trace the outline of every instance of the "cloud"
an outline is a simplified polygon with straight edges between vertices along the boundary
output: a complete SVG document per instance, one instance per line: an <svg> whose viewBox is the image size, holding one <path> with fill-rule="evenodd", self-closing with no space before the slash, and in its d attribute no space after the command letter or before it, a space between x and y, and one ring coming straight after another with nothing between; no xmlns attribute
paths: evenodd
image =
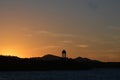
<svg viewBox="0 0 120 80"><path fill-rule="evenodd" d="M114 30L118 30L119 31L120 30L120 26L110 26L107 28Z"/></svg>
<svg viewBox="0 0 120 80"><path fill-rule="evenodd" d="M44 46L32 49L31 52L35 52L42 51L48 49L52 49L57 48L62 46L52 45L47 45L49 46Z"/></svg>
<svg viewBox="0 0 120 80"><path fill-rule="evenodd" d="M77 47L83 48L87 48L89 46L87 45L77 45Z"/></svg>
<svg viewBox="0 0 120 80"><path fill-rule="evenodd" d="M43 35L55 37L77 37L77 36L72 34L66 33L61 33L53 32L45 30L41 30L37 29L39 30L35 29L36 30L26 28L22 28L22 30L21 30L24 34L25 36L30 37L34 36L38 35L36 36Z"/></svg>
<svg viewBox="0 0 120 80"><path fill-rule="evenodd" d="M112 36L113 39L119 42L120 40L120 36L118 35L114 35L116 36Z"/></svg>
<svg viewBox="0 0 120 80"><path fill-rule="evenodd" d="M34 35L34 33L30 28L26 27L20 27L20 32L21 30L22 34L25 34L22 36L29 37L33 37Z"/></svg>
<svg viewBox="0 0 120 80"><path fill-rule="evenodd" d="M28 37L32 37L34 35L30 34L25 34L24 36Z"/></svg>
<svg viewBox="0 0 120 80"><path fill-rule="evenodd" d="M51 32L45 31L38 31L39 34L53 34Z"/></svg>
<svg viewBox="0 0 120 80"><path fill-rule="evenodd" d="M45 49L57 48L61 46L52 45L50 46L46 46Z"/></svg>
<svg viewBox="0 0 120 80"><path fill-rule="evenodd" d="M37 32L39 34L43 34L56 37L76 37L76 35L63 33L59 33L51 32L42 30Z"/></svg>
<svg viewBox="0 0 120 80"><path fill-rule="evenodd" d="M120 51L120 49L118 48L116 49L110 49L104 50L104 52L113 53L119 53Z"/></svg>
<svg viewBox="0 0 120 80"><path fill-rule="evenodd" d="M65 40L60 42L64 43L68 43L66 44L72 43L74 42L69 40Z"/></svg>
<svg viewBox="0 0 120 80"><path fill-rule="evenodd" d="M64 37L75 37L75 35L62 33L54 33L53 36Z"/></svg>

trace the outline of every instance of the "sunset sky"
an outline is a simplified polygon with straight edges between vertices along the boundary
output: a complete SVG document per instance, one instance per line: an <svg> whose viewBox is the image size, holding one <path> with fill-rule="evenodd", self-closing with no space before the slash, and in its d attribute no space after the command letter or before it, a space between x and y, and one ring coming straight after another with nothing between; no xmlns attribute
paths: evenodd
<svg viewBox="0 0 120 80"><path fill-rule="evenodd" d="M0 54L3 55L12 55L22 57L40 57L46 54L52 54L56 55L61 56L61 52L63 48L67 50L67 56L73 58L80 56L82 57L86 57L91 59L95 59L103 61L120 61L120 0L0 0Z"/></svg>

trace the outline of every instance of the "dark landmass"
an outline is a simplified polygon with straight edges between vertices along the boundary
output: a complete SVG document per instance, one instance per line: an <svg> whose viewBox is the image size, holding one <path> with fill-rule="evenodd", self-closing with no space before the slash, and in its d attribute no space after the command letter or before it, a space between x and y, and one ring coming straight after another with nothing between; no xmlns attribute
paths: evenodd
<svg viewBox="0 0 120 80"><path fill-rule="evenodd" d="M35 71L50 70L85 70L97 68L120 68L120 62L103 62L95 60L93 60L86 58L79 57L74 59L70 58L64 58L48 54L49 55L46 55L42 57L26 58L21 58L14 56L2 56L1 54L0 59L0 71L19 71L17 70L22 71Z"/></svg>

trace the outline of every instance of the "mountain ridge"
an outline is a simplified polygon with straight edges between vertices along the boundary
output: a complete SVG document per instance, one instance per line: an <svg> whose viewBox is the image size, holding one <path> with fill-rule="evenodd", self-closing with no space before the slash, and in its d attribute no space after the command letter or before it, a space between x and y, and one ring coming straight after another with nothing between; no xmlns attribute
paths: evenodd
<svg viewBox="0 0 120 80"><path fill-rule="evenodd" d="M120 68L120 62L115 62L117 63L111 62L103 62L96 60L94 60L87 58L78 57L73 59L71 58L64 58L54 55L50 54L46 54L48 55L45 55L41 57L37 57L25 58L21 58L14 56L0 56L0 71L8 71L8 70L12 71L16 70L14 71L19 70L23 70L27 71L26 70L30 71L33 70L37 71L46 70L83 70L97 68Z"/></svg>

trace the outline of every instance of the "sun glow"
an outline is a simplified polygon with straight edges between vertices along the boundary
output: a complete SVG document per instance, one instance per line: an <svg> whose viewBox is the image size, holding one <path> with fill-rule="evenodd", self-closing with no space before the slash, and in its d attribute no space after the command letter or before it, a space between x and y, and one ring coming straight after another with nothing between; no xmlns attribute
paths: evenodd
<svg viewBox="0 0 120 80"><path fill-rule="evenodd" d="M7 48L5 47L0 49L0 55L11 56L16 56L21 58L32 57L32 54L27 54L30 52L25 49L27 48L24 49L20 47L18 47L14 46L16 47L11 47Z"/></svg>
<svg viewBox="0 0 120 80"><path fill-rule="evenodd" d="M13 46L15 47L12 46L10 47L4 47L0 49L0 55L11 56L24 57L25 56L24 51L21 47Z"/></svg>
<svg viewBox="0 0 120 80"><path fill-rule="evenodd" d="M1 52L2 55L7 55L11 56L15 56L19 53L14 49L3 49Z"/></svg>

